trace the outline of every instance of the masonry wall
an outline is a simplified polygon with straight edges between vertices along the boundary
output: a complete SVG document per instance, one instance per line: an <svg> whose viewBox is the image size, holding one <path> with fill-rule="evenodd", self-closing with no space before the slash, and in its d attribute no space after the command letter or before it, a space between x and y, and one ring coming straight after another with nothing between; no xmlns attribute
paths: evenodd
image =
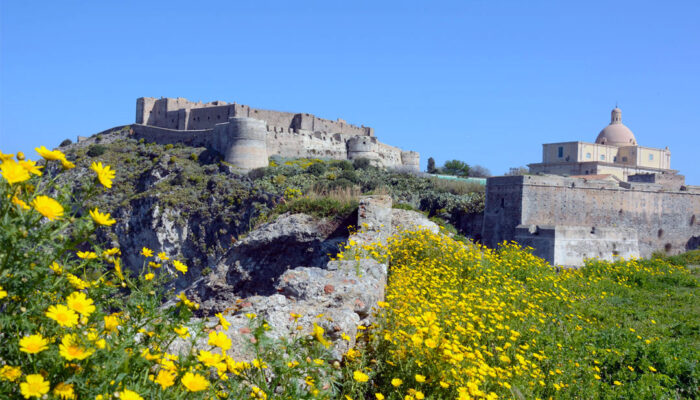
<svg viewBox="0 0 700 400"><path fill-rule="evenodd" d="M267 141L268 156L277 155L287 158L316 158L347 159L346 137L339 134L325 134L302 130L294 132L275 132L268 129Z"/></svg>
<svg viewBox="0 0 700 400"><path fill-rule="evenodd" d="M145 97L137 99L137 108L136 123L161 127L170 129L191 130L211 129L218 123L226 122L229 117L247 117L264 120L269 127L288 129L301 129L315 132L334 133L340 133L348 135L374 136L373 128L352 125L342 120L337 121L320 118L308 113L293 113L253 108L247 105L233 104L217 101L208 103L192 102L182 98L164 98L158 99Z"/></svg>
<svg viewBox="0 0 700 400"><path fill-rule="evenodd" d="M670 253L679 253L695 246L700 236L700 188L688 186L686 191L664 191L660 185L648 184L622 183L626 188L615 182L607 181L593 181L587 182L583 179L551 176L490 177L487 182L485 219L483 233L485 244L495 246L499 241L515 239L515 228L519 225L550 225L631 228L637 230L640 254L644 257L650 256L653 251L664 250Z"/></svg>

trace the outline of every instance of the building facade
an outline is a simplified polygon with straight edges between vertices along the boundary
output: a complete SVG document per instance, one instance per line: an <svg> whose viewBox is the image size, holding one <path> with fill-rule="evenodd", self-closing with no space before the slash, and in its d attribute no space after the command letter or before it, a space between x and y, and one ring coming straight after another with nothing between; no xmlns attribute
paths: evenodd
<svg viewBox="0 0 700 400"><path fill-rule="evenodd" d="M579 141L543 144L542 162L529 164L530 172L534 174L538 173L575 176L582 175L595 175L610 174L623 181L627 181L630 176L640 174L660 174L672 176L679 172L671 169L671 153L668 148L662 149L640 146L631 130L622 123L622 114L620 108L614 108L611 113L611 122L599 134L594 143L583 142Z"/></svg>

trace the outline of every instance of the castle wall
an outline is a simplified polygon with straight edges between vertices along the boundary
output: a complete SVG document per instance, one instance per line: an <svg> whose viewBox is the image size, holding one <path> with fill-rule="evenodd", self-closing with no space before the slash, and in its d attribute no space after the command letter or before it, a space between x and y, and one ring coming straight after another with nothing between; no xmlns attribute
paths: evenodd
<svg viewBox="0 0 700 400"><path fill-rule="evenodd" d="M618 183L613 181L587 181L583 179L551 176L490 177L487 182L485 218L482 234L485 244L492 247L504 240L514 240L517 225L539 225L631 228L637 231L640 255L647 258L654 251L665 251L669 253L679 253L695 246L700 236L700 189L693 187L675 191L664 191L659 184Z"/></svg>
<svg viewBox="0 0 700 400"><path fill-rule="evenodd" d="M287 158L312 158L345 159L367 158L384 167L401 167L411 171L419 171L419 154L415 152L403 152L398 148L378 142L371 127L351 125L341 119L335 121L323 119L307 113L301 114L258 109L234 103L228 104L223 102L197 103L181 98L165 98L157 99L144 97L137 99L135 134L140 138L164 144L177 142L208 147L222 154L225 160L246 169L267 165L267 156L276 155ZM251 122L244 122L244 118L250 118Z"/></svg>
<svg viewBox="0 0 700 400"><path fill-rule="evenodd" d="M339 134L328 134L314 133L310 131L299 130L295 132L284 131L280 132L268 131L267 136L267 147L269 156L276 155L286 158L316 158L347 159L347 148L346 144L347 138Z"/></svg>
<svg viewBox="0 0 700 400"><path fill-rule="evenodd" d="M617 256L628 259L632 257L639 257L638 239L636 230L628 228L607 228L580 226L569 226L561 225L555 226L527 225L518 225L515 232L515 240L523 246L532 247L534 254L546 260L552 265L569 266L583 266L585 259L596 258L613 262Z"/></svg>

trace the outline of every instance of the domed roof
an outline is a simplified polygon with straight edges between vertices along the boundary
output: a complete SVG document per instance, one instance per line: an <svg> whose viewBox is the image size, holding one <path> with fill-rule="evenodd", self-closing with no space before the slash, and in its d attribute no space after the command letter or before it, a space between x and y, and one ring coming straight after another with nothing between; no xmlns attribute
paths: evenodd
<svg viewBox="0 0 700 400"><path fill-rule="evenodd" d="M636 140L632 131L623 124L622 125L621 110L617 107L611 111L611 123L600 132L595 142L599 144L618 146L632 146L637 144Z"/></svg>

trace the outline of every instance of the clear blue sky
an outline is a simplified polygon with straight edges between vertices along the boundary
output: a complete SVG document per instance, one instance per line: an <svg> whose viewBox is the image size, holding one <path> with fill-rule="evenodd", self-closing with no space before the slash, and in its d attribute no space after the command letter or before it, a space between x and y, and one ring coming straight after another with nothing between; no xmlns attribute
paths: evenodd
<svg viewBox="0 0 700 400"><path fill-rule="evenodd" d="M233 101L261 108L313 113L317 116L373 126L380 141L421 152L422 168L431 155L439 164L453 158L488 167L495 175L541 159L541 143L564 141L592 141L608 121L616 101L623 111L623 121L634 132L640 145L671 148L672 166L686 175L689 184L700 184L700 2L590 1L570 2L513 1L397 2L249 2L139 1L47 2L1 0L0 4L0 149L4 152L24 151L31 155L36 145L56 146L63 140L135 121L135 98L143 96Z"/></svg>

